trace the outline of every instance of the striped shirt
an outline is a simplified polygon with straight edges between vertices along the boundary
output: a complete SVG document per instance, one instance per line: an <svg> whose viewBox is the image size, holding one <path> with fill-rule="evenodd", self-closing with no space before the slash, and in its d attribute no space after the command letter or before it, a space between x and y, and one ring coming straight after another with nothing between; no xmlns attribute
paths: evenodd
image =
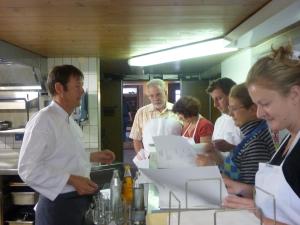
<svg viewBox="0 0 300 225"><path fill-rule="evenodd" d="M137 112L135 116L134 120L129 137L132 139L137 140L142 140L143 136L143 130L146 123L151 119L157 118L161 117L161 118L165 117L174 116L174 118L176 118L175 114L172 111L173 104L168 102L167 101L166 108L161 112L154 108L152 104L149 104L140 108Z"/></svg>
<svg viewBox="0 0 300 225"><path fill-rule="evenodd" d="M240 171L240 182L248 184L255 184L255 175L258 169L259 162L266 162L270 160L272 156L275 152L275 147L269 129L265 129L251 138L243 147L241 150L233 160L236 165ZM243 136L247 135L261 123L261 120L254 120L256 121L251 121L247 123L240 127Z"/></svg>

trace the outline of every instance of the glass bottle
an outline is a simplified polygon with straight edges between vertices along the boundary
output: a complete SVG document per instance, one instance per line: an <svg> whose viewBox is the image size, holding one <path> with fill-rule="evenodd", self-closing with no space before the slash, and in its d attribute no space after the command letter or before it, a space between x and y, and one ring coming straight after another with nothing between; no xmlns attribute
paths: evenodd
<svg viewBox="0 0 300 225"><path fill-rule="evenodd" d="M127 164L123 167L125 168L124 175L123 183L122 188L122 197L125 204L127 204L131 205L133 198L133 180L131 175L130 166L131 165Z"/></svg>
<svg viewBox="0 0 300 225"><path fill-rule="evenodd" d="M114 220L116 224L122 224L123 219L122 216L123 206L122 208L121 194L121 190L122 184L119 175L118 170L114 170L110 185L110 193L111 211L111 219L113 222Z"/></svg>
<svg viewBox="0 0 300 225"><path fill-rule="evenodd" d="M138 170L136 173L136 175L134 181L133 193L133 197L132 216L132 221L134 225L140 225L145 224L145 213L144 194L144 185L138 182L139 172Z"/></svg>
<svg viewBox="0 0 300 225"><path fill-rule="evenodd" d="M93 196L93 201L94 205L93 212L93 221L95 225L105 225L105 206L104 198L100 190L96 195Z"/></svg>

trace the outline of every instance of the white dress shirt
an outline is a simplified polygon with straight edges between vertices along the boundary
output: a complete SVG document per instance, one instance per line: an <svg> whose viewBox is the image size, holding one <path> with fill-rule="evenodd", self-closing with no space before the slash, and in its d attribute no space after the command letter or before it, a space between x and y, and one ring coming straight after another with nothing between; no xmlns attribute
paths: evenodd
<svg viewBox="0 0 300 225"><path fill-rule="evenodd" d="M242 138L242 135L240 129L236 126L235 125L233 120L230 116L226 114L222 114L216 121L214 125L214 131L212 136L212 140L222 139L233 145L236 145L240 143Z"/></svg>
<svg viewBox="0 0 300 225"><path fill-rule="evenodd" d="M89 177L91 166L89 158L89 154L87 154L81 141L82 133L79 127L73 119L69 116L67 112L53 101L50 105L40 111L27 123L19 158L18 169L19 174L25 183L44 196L53 201L59 194L74 191L74 187L67 184L70 174Z"/></svg>

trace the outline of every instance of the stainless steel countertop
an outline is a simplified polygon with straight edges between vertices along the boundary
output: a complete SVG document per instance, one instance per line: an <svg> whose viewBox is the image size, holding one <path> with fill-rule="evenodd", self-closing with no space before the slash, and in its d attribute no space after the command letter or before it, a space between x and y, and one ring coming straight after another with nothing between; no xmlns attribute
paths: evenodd
<svg viewBox="0 0 300 225"><path fill-rule="evenodd" d="M100 170L113 169L114 167L122 165L122 163L112 163L114 164L106 165L101 165L93 166L91 172L96 172ZM18 171L17 168L13 168L15 169L0 169L0 175L18 175Z"/></svg>
<svg viewBox="0 0 300 225"><path fill-rule="evenodd" d="M105 165L93 166L91 172L91 173L103 170L111 170L116 167L120 166L120 168L124 164L120 163L114 163L109 165ZM12 169L0 169L0 175L18 175L18 169L16 168Z"/></svg>
<svg viewBox="0 0 300 225"><path fill-rule="evenodd" d="M18 170L16 169L0 169L0 175L18 175Z"/></svg>

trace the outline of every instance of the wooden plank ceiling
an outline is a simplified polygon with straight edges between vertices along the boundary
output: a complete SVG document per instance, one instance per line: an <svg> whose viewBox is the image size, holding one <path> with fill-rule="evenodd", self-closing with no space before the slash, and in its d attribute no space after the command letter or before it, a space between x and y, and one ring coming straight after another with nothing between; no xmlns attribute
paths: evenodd
<svg viewBox="0 0 300 225"><path fill-rule="evenodd" d="M270 0L0 0L0 39L36 53L49 57L59 57L63 56L70 57L98 56L102 59L126 59L130 57L165 48L188 43L222 36L227 34L268 2Z"/></svg>

